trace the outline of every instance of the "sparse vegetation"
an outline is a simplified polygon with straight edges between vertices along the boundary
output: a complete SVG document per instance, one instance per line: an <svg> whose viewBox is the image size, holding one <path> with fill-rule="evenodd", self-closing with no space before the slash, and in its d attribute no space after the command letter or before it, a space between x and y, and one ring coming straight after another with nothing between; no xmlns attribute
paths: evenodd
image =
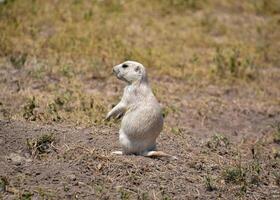
<svg viewBox="0 0 280 200"><path fill-rule="evenodd" d="M0 2L0 159L0 199L116 199L265 199L278 198L280 157L279 99L280 61L280 31L279 27L280 11L280 0L230 0L226 1L214 0L95 0L91 1L81 0L5 0ZM112 66L127 59L139 61L147 67L152 88L163 108L165 127L158 141L158 149L179 157L177 161L161 159L148 159L136 156L110 156L111 150L119 150L117 128L118 120L107 122L104 118L110 106L119 100L123 87L112 75Z"/></svg>
<svg viewBox="0 0 280 200"><path fill-rule="evenodd" d="M119 190L120 194L120 199L122 200L126 200L130 199L130 197L129 192L122 188Z"/></svg>
<svg viewBox="0 0 280 200"><path fill-rule="evenodd" d="M24 65L27 59L27 54L18 54L14 55L11 55L10 57L10 61L13 66L17 69L22 69L20 68L24 67Z"/></svg>
<svg viewBox="0 0 280 200"><path fill-rule="evenodd" d="M48 105L48 111L49 113L52 117L52 121L59 121L61 118L58 113L56 104L54 103L52 103Z"/></svg>
<svg viewBox="0 0 280 200"><path fill-rule="evenodd" d="M251 162L248 167L248 170L250 174L250 178L249 183L252 184L256 185L260 185L261 181L260 175L261 175L262 168L260 162L257 160L255 160Z"/></svg>
<svg viewBox="0 0 280 200"><path fill-rule="evenodd" d="M220 147L226 147L226 149L229 145L230 144L228 138L225 136L221 134L216 134L212 136L211 140L207 142L207 146L208 148L216 150L217 149Z"/></svg>
<svg viewBox="0 0 280 200"><path fill-rule="evenodd" d="M8 181L6 177L1 176L0 179L0 193L3 192L7 191L6 190L7 184L8 186ZM0 196L1 198L1 194Z"/></svg>
<svg viewBox="0 0 280 200"><path fill-rule="evenodd" d="M36 104L34 95L32 98L28 100L28 101L24 107L24 110L23 117L27 120L35 121L38 117L37 115L36 117L35 108L38 107Z"/></svg>
<svg viewBox="0 0 280 200"><path fill-rule="evenodd" d="M257 1L252 1L253 4L255 9L258 14L279 14L280 12L280 5L279 1L274 0L270 1L260 0L255 0Z"/></svg>
<svg viewBox="0 0 280 200"><path fill-rule="evenodd" d="M278 186L280 186L280 173L279 172L275 172L274 174L275 178L275 181Z"/></svg>
<svg viewBox="0 0 280 200"><path fill-rule="evenodd" d="M224 178L227 183L241 183L246 181L246 173L244 169L240 165L236 167L228 167L224 172Z"/></svg>
<svg viewBox="0 0 280 200"><path fill-rule="evenodd" d="M161 3L163 8L162 9L166 10L166 12L170 11L170 10L174 9L174 11L179 12L177 11L183 12L187 10L194 10L201 9L206 4L207 0L168 0L166 1L158 0L158 3Z"/></svg>
<svg viewBox="0 0 280 200"><path fill-rule="evenodd" d="M55 140L54 134L52 133L48 134L44 134L41 136L37 138L29 139L26 140L28 149L30 152L32 156L36 156L37 154L41 154L50 152L51 149L53 149L53 144Z"/></svg>
<svg viewBox="0 0 280 200"><path fill-rule="evenodd" d="M280 123L277 123L275 129L273 136L273 140L275 143L279 143L280 145Z"/></svg>
<svg viewBox="0 0 280 200"><path fill-rule="evenodd" d="M24 200L31 200L33 195L31 192L27 191L25 191L21 196L21 198L19 199Z"/></svg>
<svg viewBox="0 0 280 200"><path fill-rule="evenodd" d="M247 57L243 58L242 59L240 50L236 49L230 50L228 51L217 48L215 57L214 58L215 67L214 72L219 76L224 79L233 78L244 78L253 79L257 78L257 69L254 63L253 62L253 58L249 58Z"/></svg>
<svg viewBox="0 0 280 200"><path fill-rule="evenodd" d="M205 185L207 190L209 191L213 191L217 189L215 185L214 184L213 178L209 175L208 175L206 176L205 177Z"/></svg>
<svg viewBox="0 0 280 200"><path fill-rule="evenodd" d="M245 195L248 189L253 187L260 186L263 180L264 180L263 171L261 164L261 162L257 159L252 159L254 160L249 160L243 163L240 163L240 159L236 165L231 165L225 168L225 169L222 174L223 179L224 179L227 184L231 184L240 185L239 190L237 193L242 196Z"/></svg>

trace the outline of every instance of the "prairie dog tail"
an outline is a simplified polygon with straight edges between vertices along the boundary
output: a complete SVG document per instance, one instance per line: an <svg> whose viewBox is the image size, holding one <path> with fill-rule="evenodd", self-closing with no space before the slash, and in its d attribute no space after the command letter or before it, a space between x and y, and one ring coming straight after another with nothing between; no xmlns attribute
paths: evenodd
<svg viewBox="0 0 280 200"><path fill-rule="evenodd" d="M157 157L167 157L173 160L177 160L178 158L169 154L165 153L162 151L149 151L145 153L144 152L143 156L148 157L154 158Z"/></svg>

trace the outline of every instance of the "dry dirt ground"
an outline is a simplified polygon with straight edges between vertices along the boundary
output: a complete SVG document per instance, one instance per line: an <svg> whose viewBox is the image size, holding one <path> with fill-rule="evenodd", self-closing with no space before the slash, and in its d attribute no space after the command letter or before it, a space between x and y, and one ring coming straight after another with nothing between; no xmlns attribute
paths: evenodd
<svg viewBox="0 0 280 200"><path fill-rule="evenodd" d="M279 179L280 161L279 143L280 119L280 105L260 101L251 87L229 86L207 86L193 90L191 86L182 81L163 76L157 77L153 72L151 82L163 86L166 98L159 99L163 105L169 104L168 109L164 109L166 126L158 141L158 148L178 157L178 160L160 159L154 159L135 156L112 156L109 152L119 149L118 140L118 122L110 123L102 123L86 127L63 123L53 123L27 122L23 120L0 120L0 173L1 177L0 194L3 199L142 199L274 199L280 199ZM111 96L112 88L116 88L114 95L121 95L121 85L112 77L107 79L100 85L100 81L92 80L87 81L92 87ZM271 98L278 94L271 93Z"/></svg>

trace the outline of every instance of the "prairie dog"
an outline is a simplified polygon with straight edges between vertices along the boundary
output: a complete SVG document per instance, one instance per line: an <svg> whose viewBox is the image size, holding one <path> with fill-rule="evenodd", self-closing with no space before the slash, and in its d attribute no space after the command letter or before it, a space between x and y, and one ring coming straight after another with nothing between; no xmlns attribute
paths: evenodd
<svg viewBox="0 0 280 200"><path fill-rule="evenodd" d="M121 101L107 114L106 119L123 115L119 132L119 140L123 151L116 151L112 153L114 154L126 155L129 154L141 155L151 157L165 156L175 158L161 151L156 151L156 140L163 128L163 118L161 108L150 87L148 81L148 79L145 67L140 63L133 61L127 61L113 67L113 72L118 79L125 81L128 85L124 88L124 92Z"/></svg>

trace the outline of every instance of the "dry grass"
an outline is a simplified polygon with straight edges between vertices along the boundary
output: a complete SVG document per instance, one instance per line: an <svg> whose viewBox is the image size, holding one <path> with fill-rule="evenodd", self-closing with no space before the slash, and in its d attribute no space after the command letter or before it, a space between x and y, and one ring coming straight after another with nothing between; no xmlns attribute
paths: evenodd
<svg viewBox="0 0 280 200"><path fill-rule="evenodd" d="M8 69L9 73L13 73L15 68L21 75L13 80L16 86L18 104L24 104L22 113L15 116L14 112L6 109L3 115L14 118L19 118L23 117L28 120L69 121L88 124L93 122L100 123L106 111L108 103L104 99L102 94L89 94L86 80L103 80L109 76L112 66L126 59L137 60L158 74L166 75L183 80L196 85L215 84L234 84L241 81L247 83L261 81L275 75L260 73L270 67L275 67L279 65L279 30L278 26L280 7L279 2L275 0L268 2L262 0L254 1L229 1L225 2L202 0L194 1L190 0L146 1L82 1L78 0L68 1L28 1L8 0L0 4L0 56L0 65L2 69ZM1 83L7 96L0 101L9 107L7 101L14 97L6 86L7 80L3 77ZM31 111L29 98L37 105ZM3 74L8 80L10 74ZM74 116L70 115L75 110Z"/></svg>

